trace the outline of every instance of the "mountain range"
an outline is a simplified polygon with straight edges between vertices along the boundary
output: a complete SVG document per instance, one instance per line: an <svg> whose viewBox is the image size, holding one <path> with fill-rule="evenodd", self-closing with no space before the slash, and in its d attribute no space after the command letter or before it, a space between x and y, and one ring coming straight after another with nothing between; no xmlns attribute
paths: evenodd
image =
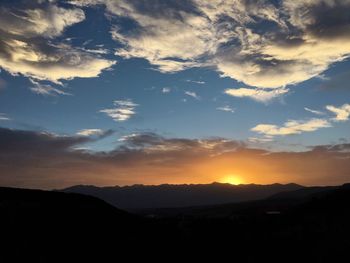
<svg viewBox="0 0 350 263"><path fill-rule="evenodd" d="M173 185L167 184L151 186L145 185L102 187L79 185L60 190L67 193L76 193L90 195L101 199L116 207L130 211L153 208L161 208L184 207L221 204L226 203L232 203L262 199L281 192L291 191L305 189L305 187L297 184L281 184L259 185L254 184L240 185L236 185L220 183L214 183L210 184L191 184Z"/></svg>
<svg viewBox="0 0 350 263"><path fill-rule="evenodd" d="M0 187L0 229L1 233L0 246L0 262L96 262L169 261L180 262L184 261L243 262L311 262L315 263L332 262L347 262L350 231L350 184L334 187L313 187L281 192L260 200L191 207L153 208L154 217L141 213L135 214L121 210L95 197L74 193L6 188Z"/></svg>

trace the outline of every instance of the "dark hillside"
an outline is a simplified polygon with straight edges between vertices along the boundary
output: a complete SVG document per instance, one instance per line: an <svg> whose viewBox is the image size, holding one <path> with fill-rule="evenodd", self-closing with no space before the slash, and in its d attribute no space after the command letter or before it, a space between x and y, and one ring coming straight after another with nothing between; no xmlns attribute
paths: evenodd
<svg viewBox="0 0 350 263"><path fill-rule="evenodd" d="M185 261L242 262L347 262L350 242L350 186L344 186L313 194L304 199L272 199L214 206L181 209L175 213L170 213L166 216L148 219L126 213L96 198L77 194L5 188L0 188L1 238L0 262L129 262L137 260L146 261L172 261L181 262Z"/></svg>

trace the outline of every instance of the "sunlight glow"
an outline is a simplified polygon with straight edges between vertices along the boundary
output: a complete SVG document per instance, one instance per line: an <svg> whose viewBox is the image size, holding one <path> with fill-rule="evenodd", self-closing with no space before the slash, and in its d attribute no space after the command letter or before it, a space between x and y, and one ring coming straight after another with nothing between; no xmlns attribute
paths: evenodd
<svg viewBox="0 0 350 263"><path fill-rule="evenodd" d="M243 183L243 181L239 176L235 175L228 175L224 177L223 177L221 181L223 183L228 183L234 185L238 185Z"/></svg>

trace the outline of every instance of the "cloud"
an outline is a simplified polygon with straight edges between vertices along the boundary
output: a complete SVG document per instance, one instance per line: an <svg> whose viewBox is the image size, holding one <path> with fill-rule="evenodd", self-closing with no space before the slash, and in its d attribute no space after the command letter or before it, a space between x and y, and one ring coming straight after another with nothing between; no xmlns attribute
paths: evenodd
<svg viewBox="0 0 350 263"><path fill-rule="evenodd" d="M62 42L59 37L64 33L65 29L82 21L86 18L83 10L78 8L66 8L60 7L53 2L36 1L32 1L25 4L19 4L15 6L4 4L0 9L0 24L2 25L0 31L0 67L15 76L19 74L37 80L47 80L55 83L60 84L62 80L69 80L78 77L85 78L96 77L104 70L110 68L116 61L105 59L99 56ZM45 93L45 90L52 90L48 93L58 93L51 88L42 86L42 88L35 88L34 91Z"/></svg>
<svg viewBox="0 0 350 263"><path fill-rule="evenodd" d="M305 132L311 132L323 128L331 127L331 124L327 121L329 120L322 119L318 119L314 118L306 121L296 120L290 120L286 122L283 126L279 126L270 124L260 124L252 128L251 130L258 133L268 136L281 136L299 134Z"/></svg>
<svg viewBox="0 0 350 263"><path fill-rule="evenodd" d="M90 53L103 55L104 54L108 54L111 52L107 49L103 48L89 49L85 48L81 48L79 49Z"/></svg>
<svg viewBox="0 0 350 263"><path fill-rule="evenodd" d="M189 96L197 100L200 100L200 97L195 93L197 92L189 91L185 91L185 95Z"/></svg>
<svg viewBox="0 0 350 263"><path fill-rule="evenodd" d="M222 138L200 139L171 138L166 138L157 134L153 133L136 133L122 137L120 141L124 142L123 149L136 150L140 150L146 153L155 152L153 153L172 152L181 152L183 155L186 150L189 155L200 155L204 153L209 154L218 154L223 153L227 151L233 151L240 147L245 145L241 142L229 140Z"/></svg>
<svg viewBox="0 0 350 263"><path fill-rule="evenodd" d="M194 80L187 79L189 80L186 80L186 82L194 83L198 84L203 85L207 82L203 81L200 81Z"/></svg>
<svg viewBox="0 0 350 263"><path fill-rule="evenodd" d="M30 82L34 85L29 89L33 92L40 95L47 96L68 95L73 95L70 93L66 92L47 84L43 84L32 79L30 79Z"/></svg>
<svg viewBox="0 0 350 263"><path fill-rule="evenodd" d="M65 9L53 4L46 4L34 6L35 7L22 9L18 8L12 10L8 7L3 7L1 11L2 15L0 19L1 24L6 28L6 31L16 36L20 36L35 37L40 36L48 38L53 38L61 35L65 29L65 28L82 21L86 18L83 10L77 8L71 9Z"/></svg>
<svg viewBox="0 0 350 263"><path fill-rule="evenodd" d="M165 88L162 88L162 93L170 93L171 92L171 88L167 87L163 87Z"/></svg>
<svg viewBox="0 0 350 263"><path fill-rule="evenodd" d="M5 121L12 120L8 117L7 116L5 113L0 113L0 121Z"/></svg>
<svg viewBox="0 0 350 263"><path fill-rule="evenodd" d="M271 124L259 124L250 130L264 135L268 139L274 136L282 136L289 135L300 134L304 132L310 132L318 130L318 129L332 127L330 121L337 121L335 122L345 121L349 120L350 116L350 104L345 104L340 107L336 107L331 105L327 105L326 109L330 111L336 115L335 117L328 120L326 119L314 118L307 120L290 120L286 122L283 126L279 126ZM325 113L318 111L313 110L306 107L304 109L314 114L320 115L324 115Z"/></svg>
<svg viewBox="0 0 350 263"><path fill-rule="evenodd" d="M129 120L135 113L136 115L135 108L139 105L134 103L130 100L117 100L115 101L114 102L115 108L104 109L99 111L99 112L107 114L110 117L114 120L118 122Z"/></svg>
<svg viewBox="0 0 350 263"><path fill-rule="evenodd" d="M78 131L76 134L80 136L89 136L100 135L104 134L104 131L100 129L85 129Z"/></svg>
<svg viewBox="0 0 350 263"><path fill-rule="evenodd" d="M304 110L305 110L314 114L319 115L323 115L326 113L319 111L315 110L305 107L304 106Z"/></svg>
<svg viewBox="0 0 350 263"><path fill-rule="evenodd" d="M239 36L239 41L243 48L232 47L230 53L225 52L218 64L218 68L222 71L225 76L229 76L253 86L274 88L298 83L318 75L328 68L332 63L344 60L349 54L349 44L350 39L343 29L349 27L349 21L346 17L350 7L350 3L346 1L327 1L319 0L306 2L290 0L280 1L278 16L284 21L278 28L270 27L263 33L253 29L259 28L259 24L250 28L244 25ZM333 38L325 32L333 32ZM335 28L344 28L341 30L335 30Z"/></svg>
<svg viewBox="0 0 350 263"><path fill-rule="evenodd" d="M222 138L193 139L179 138L167 138L154 133L138 133L123 137L119 144L114 150L107 152L86 151L86 144L97 140L102 137L75 136L61 135L38 131L28 131L0 128L0 165L3 173L0 179L0 185L7 186L42 188L48 189L65 187L77 184L84 184L107 185L144 183L150 184L169 183L207 183L218 180L222 176L233 173L241 176L244 181L258 183L285 182L294 182L311 185L320 184L341 184L348 180L348 175L350 171L350 145L346 143L331 145L319 145L302 152L276 152L249 147L244 143L238 141Z"/></svg>
<svg viewBox="0 0 350 263"><path fill-rule="evenodd" d="M231 107L226 105L227 106L224 106L216 108L218 110L228 112L234 113L235 110Z"/></svg>
<svg viewBox="0 0 350 263"><path fill-rule="evenodd" d="M275 89L270 90L262 89L253 89L243 88L239 88L237 89L225 89L224 93L231 96L243 98L244 97L250 98L257 101L262 102L267 102L282 95L287 93L289 90L285 88Z"/></svg>
<svg viewBox="0 0 350 263"><path fill-rule="evenodd" d="M160 71L172 73L194 67L212 67L223 75L242 82L250 86L262 88L279 88L299 83L321 74L332 64L343 60L350 55L350 38L348 33L350 26L348 15L350 8L350 1L309 0L305 2L292 0L272 1L263 0L259 1L234 0L230 1L213 0L209 2L203 0L181 1L170 0L165 2L159 1L153 1L145 5L143 1L82 0L73 2L80 7L101 4L105 5L109 17L122 17L131 20L134 26L124 29L115 19L111 32L113 39L122 45L115 54L124 58L145 58Z"/></svg>
<svg viewBox="0 0 350 263"><path fill-rule="evenodd" d="M263 136L265 137L260 138L262 137L250 137L248 140L249 142L254 143L268 143L273 141L273 137L269 136Z"/></svg>
<svg viewBox="0 0 350 263"><path fill-rule="evenodd" d="M33 153L33 155L44 155L49 152L53 155L64 152L70 152L71 147L93 141L90 138L69 136L61 136L56 134L43 131L35 131L17 130L2 128L0 128L0 143L2 155L3 158L7 156L6 153L4 156L5 151L17 152L21 154L25 155L29 153Z"/></svg>
<svg viewBox="0 0 350 263"><path fill-rule="evenodd" d="M350 114L350 104L345 104L340 107L336 107L331 105L327 105L326 108L326 109L330 111L336 115L332 120L341 122L349 120Z"/></svg>

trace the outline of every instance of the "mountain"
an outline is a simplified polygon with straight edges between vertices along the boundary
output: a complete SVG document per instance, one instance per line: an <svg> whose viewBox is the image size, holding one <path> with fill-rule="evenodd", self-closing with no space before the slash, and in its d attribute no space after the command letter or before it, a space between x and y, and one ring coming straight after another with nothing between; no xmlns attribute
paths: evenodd
<svg viewBox="0 0 350 263"><path fill-rule="evenodd" d="M255 216L269 214L283 214L295 207L297 207L312 200L321 198L337 191L350 189L350 184L346 184L339 186L309 187L306 187L296 190L280 192L263 199L242 202L208 205L185 207L155 208L141 209L136 212L140 215L156 218L190 217L213 218L226 218L253 215Z"/></svg>
<svg viewBox="0 0 350 263"><path fill-rule="evenodd" d="M140 237L145 236L147 228L143 219L118 209L97 198L78 194L36 190L18 189L0 187L0 230L1 234L0 245L0 262L80 262L95 258L95 262L104 257L102 251L113 250L115 245L120 248L119 254L133 244L143 243ZM111 244L105 240L114 240Z"/></svg>
<svg viewBox="0 0 350 263"><path fill-rule="evenodd" d="M350 184L337 187L327 187L314 189L307 194L302 195L297 194L295 198L286 198L281 195L281 199L275 197L261 200L230 204L196 207L159 209L153 210L157 215L158 220L178 222L178 228L185 237L186 244L195 244L194 251L208 259L212 256L212 251L218 258L225 257L237 262L313 262L317 263L330 262L348 262L348 251L350 231Z"/></svg>
<svg viewBox="0 0 350 263"><path fill-rule="evenodd" d="M293 200L302 199L306 199L316 195L321 195L321 194L329 192L330 190L334 190L339 188L339 186L321 186L317 187L308 187L290 191L281 192L272 195L268 198L272 200L274 199L278 200L279 199L283 199L288 200L286 199Z"/></svg>
<svg viewBox="0 0 350 263"><path fill-rule="evenodd" d="M311 262L315 263L328 262L347 262L350 231L350 185L344 185L321 192L311 193L303 198L267 198L262 200L203 207L201 211L164 217L146 218L128 213L116 208L97 198L84 195L58 192L5 188L0 188L0 230L1 234L0 245L0 262L97 262L168 261L181 262L185 261L242 262ZM194 208L186 208L188 212ZM171 208L175 210L185 208Z"/></svg>
<svg viewBox="0 0 350 263"><path fill-rule="evenodd" d="M110 187L100 187L79 185L61 190L68 193L77 193L89 195L97 197L117 207L131 211L148 208L181 207L208 205L248 201L253 200L262 199L277 193L285 191L290 191L302 189L305 187L295 184L284 184L258 185L254 184L242 185L236 185L217 183L208 184L172 185L167 184L155 186L138 185L119 187L120 186Z"/></svg>

